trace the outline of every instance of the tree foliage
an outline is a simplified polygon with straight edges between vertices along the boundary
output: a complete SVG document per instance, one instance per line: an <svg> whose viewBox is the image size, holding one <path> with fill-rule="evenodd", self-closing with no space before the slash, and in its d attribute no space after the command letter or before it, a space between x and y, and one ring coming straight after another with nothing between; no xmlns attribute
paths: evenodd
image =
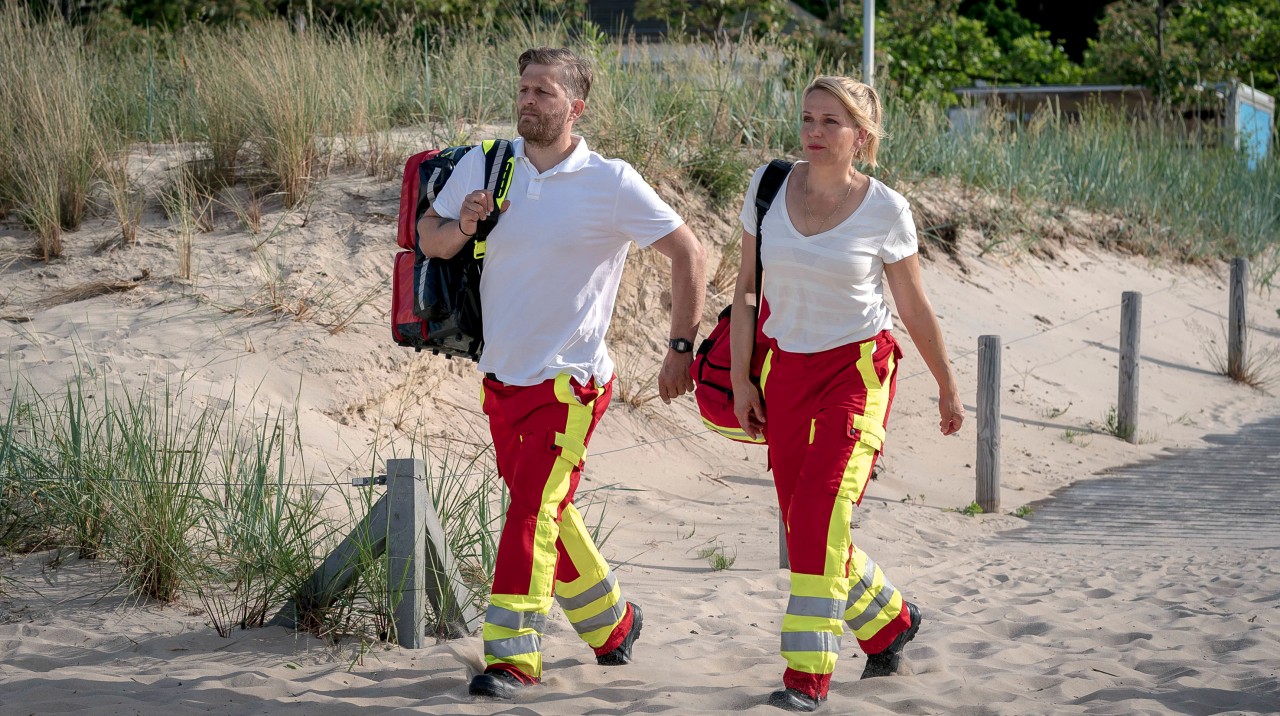
<svg viewBox="0 0 1280 716"><path fill-rule="evenodd" d="M959 0L901 0L890 3L877 3L876 50L877 77L885 78L904 99L923 99L947 103L954 101L953 88L983 82L994 85L1078 83L1084 72L1071 61L1061 46L1053 42L1036 24L1018 15L1008 0L988 0L961 14ZM849 3L842 14L837 10L826 22L849 40L850 50L861 45L862 30L861 3ZM998 22L994 29L988 22Z"/></svg>
<svg viewBox="0 0 1280 716"><path fill-rule="evenodd" d="M636 4L635 14L638 19L656 19L664 21L674 32L705 35L731 36L743 30L760 33L777 31L790 16L790 10L782 0L639 0Z"/></svg>
<svg viewBox="0 0 1280 716"><path fill-rule="evenodd" d="M951 102L952 88L982 82L993 84L1069 84L1083 81L1147 85L1174 102L1195 96L1198 87L1237 78L1273 94L1280 90L1280 0L1117 0L1106 7L1096 38L1090 39L1083 64L1075 64L1045 30L1018 12L1016 0L881 0L877 2L876 73L905 98ZM264 17L277 16L333 27L364 27L396 32L440 21L462 21L483 25L508 19L582 17L587 0L58 0L26 0L40 14L60 13L69 20L106 25L124 37L128 26L178 28L191 23L242 25ZM795 42L823 49L838 66L860 63L863 3L859 0L803 0L794 4L779 0L638 0L636 17L663 19L675 34L735 36L741 33L789 32ZM823 28L807 30L793 18L797 6L821 19Z"/></svg>
<svg viewBox="0 0 1280 716"><path fill-rule="evenodd" d="M1152 87L1173 102L1193 98L1199 86L1239 78L1273 95L1277 90L1277 72L1280 68L1280 0L1254 0L1250 2L1223 0L1118 0L1107 7L1096 39L1090 40L1084 63L1089 77L1095 81L1142 84Z"/></svg>

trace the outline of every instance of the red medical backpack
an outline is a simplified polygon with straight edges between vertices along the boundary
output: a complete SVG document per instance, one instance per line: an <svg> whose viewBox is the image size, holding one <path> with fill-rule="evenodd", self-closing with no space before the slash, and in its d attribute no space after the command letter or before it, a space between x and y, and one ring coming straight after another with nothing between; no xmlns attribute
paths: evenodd
<svg viewBox="0 0 1280 716"><path fill-rule="evenodd" d="M690 368L690 374L695 383L694 395L704 424L716 432L734 441L761 444L766 442L763 436L753 439L742 429L734 412L734 399L730 377L731 356L730 323L732 303L721 311L717 324L706 338L700 344ZM793 164L782 160L773 160L764 172L757 190L755 200L757 224L756 239L756 297L761 310L747 319L755 323L756 342L752 358L751 377L758 389L762 365L769 347L761 328L768 315L768 307L760 292L763 266L761 259L762 221Z"/></svg>
<svg viewBox="0 0 1280 716"><path fill-rule="evenodd" d="M450 358L457 356L478 360L483 348L482 313L479 290L488 235L496 225L500 213L496 211L477 227L476 234L454 257L443 259L426 257L420 249L417 223L444 186L457 162L474 146L463 146L417 153L407 160L402 181L397 241L403 251L396 253L393 267L391 321L392 336L396 344L418 350L427 349ZM485 186L497 197L505 196L513 164L512 144L505 139L482 142L485 159Z"/></svg>

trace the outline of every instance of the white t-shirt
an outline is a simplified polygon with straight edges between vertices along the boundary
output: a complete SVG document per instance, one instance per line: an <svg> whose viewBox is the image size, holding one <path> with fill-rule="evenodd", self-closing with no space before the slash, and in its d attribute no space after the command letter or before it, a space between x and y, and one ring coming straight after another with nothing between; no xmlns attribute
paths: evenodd
<svg viewBox="0 0 1280 716"><path fill-rule="evenodd" d="M896 262L917 252L917 238L910 208L905 198L873 177L863 202L845 221L823 232L806 238L795 228L786 206L787 177L765 217L762 230L763 294L771 310L762 331L788 352L813 353L864 340L892 326L892 314L884 299L883 264ZM756 230L755 194L764 171L763 167L754 173L740 217L746 232L754 237Z"/></svg>
<svg viewBox="0 0 1280 716"><path fill-rule="evenodd" d="M575 135L576 147L564 161L540 175L525 155L523 138L514 140L515 165L506 210L488 238L480 291L484 317L484 348L478 368L511 385L534 385L565 372L585 384L593 377L602 383L612 378L614 366L604 344L630 242L645 248L685 223L626 161L604 158L588 149L585 139ZM464 195L483 186L484 155L477 148L460 160L432 207L442 217L457 220Z"/></svg>

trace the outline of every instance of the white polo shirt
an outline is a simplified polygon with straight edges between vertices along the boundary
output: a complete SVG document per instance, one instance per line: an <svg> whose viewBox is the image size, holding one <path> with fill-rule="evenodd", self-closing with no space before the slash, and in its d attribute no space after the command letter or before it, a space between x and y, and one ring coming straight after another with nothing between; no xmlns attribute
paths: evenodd
<svg viewBox="0 0 1280 716"><path fill-rule="evenodd" d="M586 384L592 377L603 383L611 378L615 367L604 344L630 242L645 248L685 223L626 161L604 158L588 149L586 140L576 134L574 151L558 165L540 174L524 154L524 139L514 139L515 167L507 197L509 206L488 239L481 284L485 345L478 368L511 385L534 385L564 372ZM462 158L432 207L442 217L457 220L464 195L483 186L484 153L475 149Z"/></svg>
<svg viewBox="0 0 1280 716"><path fill-rule="evenodd" d="M883 265L904 259L917 251L917 235L908 201L898 193L873 177L863 202L842 223L813 236L803 236L796 228L786 206L787 177L766 215L762 227L763 294L771 312L761 329L785 352L813 353L864 340L892 327L892 314L884 298ZM764 168L754 174L739 218L748 234L756 233L755 196Z"/></svg>

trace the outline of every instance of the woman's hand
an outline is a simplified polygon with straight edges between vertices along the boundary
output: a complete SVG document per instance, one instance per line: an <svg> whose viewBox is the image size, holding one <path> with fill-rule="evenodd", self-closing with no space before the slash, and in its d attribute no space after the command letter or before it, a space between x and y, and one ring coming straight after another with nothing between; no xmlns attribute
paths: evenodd
<svg viewBox="0 0 1280 716"><path fill-rule="evenodd" d="M965 409L957 389L949 393L940 391L939 400L940 424L941 433L945 436L957 433L960 429L965 417Z"/></svg>
<svg viewBox="0 0 1280 716"><path fill-rule="evenodd" d="M740 381L735 380L733 385L734 403L734 412L740 425L746 434L754 440L762 434L765 418L764 411L758 388L750 380Z"/></svg>

